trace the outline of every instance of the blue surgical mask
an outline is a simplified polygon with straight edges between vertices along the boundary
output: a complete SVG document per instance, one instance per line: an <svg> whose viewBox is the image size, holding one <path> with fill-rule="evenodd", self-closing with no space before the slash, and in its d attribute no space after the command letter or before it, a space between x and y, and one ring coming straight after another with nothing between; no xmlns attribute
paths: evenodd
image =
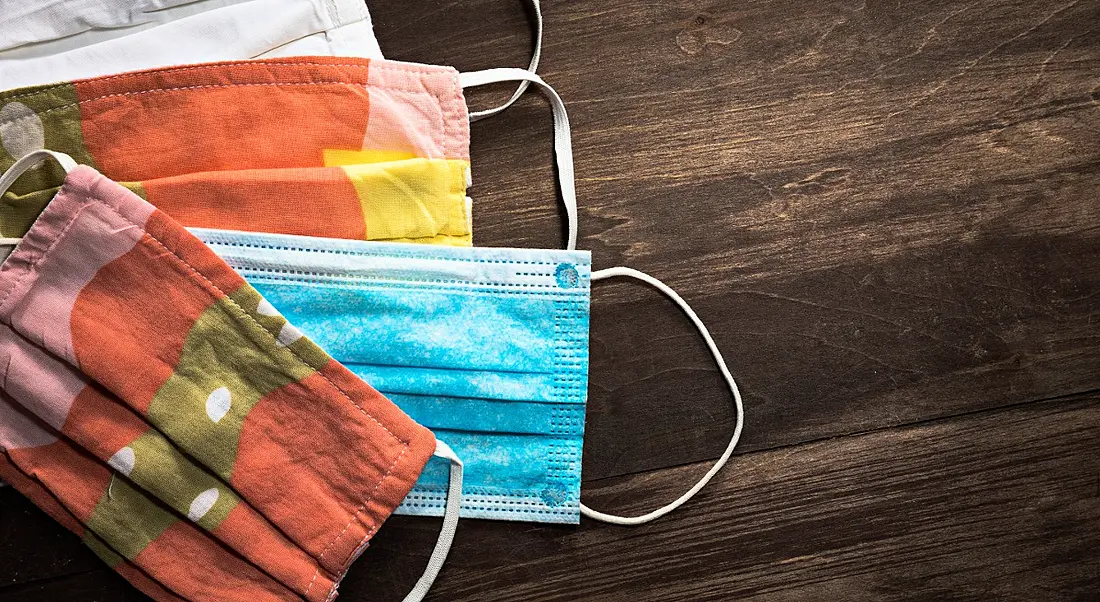
<svg viewBox="0 0 1100 602"><path fill-rule="evenodd" d="M461 513L463 517L561 523L579 522L581 461L587 384L590 254L586 251L486 248L454 248L195 229L191 230L250 282L275 308L325 350L449 444L465 464ZM397 513L442 516L446 501L449 464L432 461Z"/></svg>

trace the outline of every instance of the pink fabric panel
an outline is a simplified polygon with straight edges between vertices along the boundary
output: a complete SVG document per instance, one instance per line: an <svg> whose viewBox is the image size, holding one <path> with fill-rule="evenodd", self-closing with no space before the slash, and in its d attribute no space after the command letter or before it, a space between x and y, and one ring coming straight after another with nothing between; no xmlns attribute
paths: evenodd
<svg viewBox="0 0 1100 602"><path fill-rule="evenodd" d="M69 325L69 317L77 295L100 268L129 251L144 233L143 225L154 208L125 189L99 177L98 171L80 165L67 176L65 184L39 217L18 247L0 268L0 321L17 326L23 332L42 333L42 339L33 342L57 351L75 364ZM82 211L111 213L119 210L139 222L120 231L109 231L107 224L118 220L76 220ZM95 254L72 250L94 248ZM96 198L103 203L88 202ZM52 262L57 265L43 265Z"/></svg>
<svg viewBox="0 0 1100 602"><path fill-rule="evenodd" d="M469 127L467 107L455 72L424 68L413 64L372 62L369 73L370 93L369 115L363 148L406 152L413 156L436 159L469 160ZM429 122L432 127L422 127Z"/></svg>
<svg viewBox="0 0 1100 602"><path fill-rule="evenodd" d="M23 405L55 429L62 430L74 401L86 383L68 364L34 346L8 326L0 324L0 378L4 383L4 390L11 394L14 399L23 401Z"/></svg>
<svg viewBox="0 0 1100 602"><path fill-rule="evenodd" d="M39 447L58 441L57 437L42 426L40 422L36 420L5 394L0 393L0 449L5 451Z"/></svg>

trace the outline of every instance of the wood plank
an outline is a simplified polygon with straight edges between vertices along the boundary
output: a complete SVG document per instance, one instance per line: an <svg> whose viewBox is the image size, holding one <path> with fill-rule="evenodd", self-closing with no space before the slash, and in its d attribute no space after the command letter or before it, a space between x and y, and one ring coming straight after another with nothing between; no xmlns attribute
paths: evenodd
<svg viewBox="0 0 1100 602"><path fill-rule="evenodd" d="M564 95L573 124L581 214L581 247L593 250L596 267L624 264L648 271L677 288L706 320L745 390L748 416L743 449L755 450L1100 388L1100 196L1100 86L1100 2L1017 0L997 2L826 0L796 7L785 0L686 0L654 3L572 1L545 3L547 41L542 73ZM585 474L600 478L716 457L732 425L732 410L709 359L685 321L654 292L628 285L598 285L593 315L592 366ZM555 210L549 111L533 93L504 114L472 126L476 244L556 247L561 241L560 211ZM392 58L453 64L463 69L526 64L529 36L517 2L475 0L459 4L371 1L383 50ZM472 93L474 105L485 108L508 95L506 86Z"/></svg>
<svg viewBox="0 0 1100 602"><path fill-rule="evenodd" d="M79 573L65 577L40 581L6 589L0 589L0 602L56 602L60 599L69 602L149 602L151 599L137 591L118 575L106 568L100 568L89 572Z"/></svg>
<svg viewBox="0 0 1100 602"><path fill-rule="evenodd" d="M431 600L569 601L748 600L1096 600L1100 592L1100 394L1028 405L745 455L724 470L698 498L657 522L631 529L584 520L579 528L464 521ZM387 524L341 588L345 600L398 600L422 569L438 528L437 521L405 519ZM656 500L672 500L698 478L705 467L693 465L593 483L584 492L593 507L636 514L653 508Z"/></svg>
<svg viewBox="0 0 1100 602"><path fill-rule="evenodd" d="M63 528L10 487L0 488L0 592L5 591L5 586L32 581L43 580L98 569L104 565L80 541L78 537Z"/></svg>

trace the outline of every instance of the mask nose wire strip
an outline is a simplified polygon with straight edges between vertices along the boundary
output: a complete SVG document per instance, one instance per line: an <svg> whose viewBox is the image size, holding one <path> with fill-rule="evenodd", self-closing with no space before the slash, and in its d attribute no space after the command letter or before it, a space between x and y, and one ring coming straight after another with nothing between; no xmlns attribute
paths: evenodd
<svg viewBox="0 0 1100 602"><path fill-rule="evenodd" d="M540 62L543 38L543 19L539 0L532 0L536 19L536 32L535 45L531 61L527 70L532 73L536 72ZM470 121L477 121L481 119L494 116L504 111L517 101L527 89L530 82L522 81L509 100L501 106L491 109L470 113L469 117Z"/></svg>
<svg viewBox="0 0 1100 602"><path fill-rule="evenodd" d="M447 444L437 439L434 455L451 461L449 483L442 528L426 568L417 583L402 602L420 602L425 598L443 566L448 555L455 535L460 512L463 477L463 462Z"/></svg>
<svg viewBox="0 0 1100 602"><path fill-rule="evenodd" d="M684 494L674 501L656 510L640 516L626 517L607 514L593 510L582 503L580 507L582 515L596 520L619 525L638 525L657 519L674 510L689 500L705 486L729 460L740 438L743 429L744 413L741 395L737 386L707 328L688 304L672 289L659 280L642 272L627 267L613 267L593 272L591 276L592 282L614 277L627 277L639 280L656 288L675 302L692 321L705 341L732 394L736 411L736 424L731 440L721 456L704 476Z"/></svg>
<svg viewBox="0 0 1100 602"><path fill-rule="evenodd" d="M578 223L573 156L569 120L564 103L556 91L536 74L517 68L498 68L481 71L460 73L458 77L461 87L468 88L500 82L525 81L535 84L543 91L550 101L554 120L554 145L559 187L566 210L568 222L568 238L566 247L569 251L576 249Z"/></svg>
<svg viewBox="0 0 1100 602"><path fill-rule="evenodd" d="M43 160L49 158L55 159L67 173L73 170L78 165L69 155L62 153L45 149L39 149L28 153L13 163L0 177L0 198L4 195L19 177L36 166ZM0 246L11 246L16 245L23 239L20 237L12 238L0 237Z"/></svg>

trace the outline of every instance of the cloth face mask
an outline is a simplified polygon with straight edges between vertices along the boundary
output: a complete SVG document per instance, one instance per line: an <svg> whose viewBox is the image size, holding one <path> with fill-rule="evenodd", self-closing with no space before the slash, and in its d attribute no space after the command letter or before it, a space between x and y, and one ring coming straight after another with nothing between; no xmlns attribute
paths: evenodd
<svg viewBox="0 0 1100 602"><path fill-rule="evenodd" d="M310 209L323 215L309 227L315 235L344 236L348 229L394 231L392 227L372 228L370 206L371 182L381 182L382 195L404 190L405 207L439 199L428 216L464 214L469 150L469 130L466 108L454 69L377 60L319 57L200 65L149 71L10 92L0 95L0 169L6 169L26 153L43 148L64 152L120 182L142 182L220 171L332 167L324 175L343 190L329 207L320 202ZM0 233L19 237L31 217L40 211L64 176L50 163L48 168L34 169L14 183L4 197L5 212L1 212ZM236 185L228 200L240 214L263 226L266 217L286 220L303 210L286 212L251 173L249 186ZM207 213L218 210L216 196L204 196L208 205L172 201L168 189L201 186L203 178L192 178L186 183L152 183L145 188L155 205L158 195L176 209L170 213L186 225L209 225ZM419 210L405 210L408 225L396 232L431 232L434 226L419 217ZM392 169L354 168L363 163L408 161ZM294 190L311 185L319 176L299 178ZM447 190L445 197L422 197L426 189ZM287 182L286 172L270 185ZM232 175L210 186L225 186ZM337 204L339 198L357 202Z"/></svg>
<svg viewBox="0 0 1100 602"><path fill-rule="evenodd" d="M77 2L49 3L2 0L0 14L0 86L6 89L101 76L142 69L192 63L297 56L337 56L382 58L365 4L360 0L207 0L188 4L177 0L98 0Z"/></svg>
<svg viewBox="0 0 1100 602"><path fill-rule="evenodd" d="M236 600L216 584L239 585L262 599L329 599L344 572L411 487L432 453L450 458L452 485L461 486L461 464L445 445L309 341L209 249L160 211L88 167L74 167L66 156L56 156L69 173L64 185L0 269L0 354L6 358L0 414L0 443L10 464L39 484L113 553L183 599ZM193 573L172 553L217 547L200 529L264 570L280 575L278 581L250 564L221 566L235 579ZM263 531L261 516L294 543L308 560L295 571L291 557L276 562L246 542L250 531L262 540L279 541ZM422 597L441 565L452 539L459 504L455 495L434 557L412 598ZM23 160L22 167L52 153L42 151Z"/></svg>
<svg viewBox="0 0 1100 602"><path fill-rule="evenodd" d="M744 419L739 391L708 331L686 302L661 282L636 270L613 268L590 273L590 254L585 251L484 248L444 248L193 229L199 237L317 343L416 419L450 442L466 463L461 514L466 517L576 524L581 515L615 524L640 524L667 514L694 496L727 462L739 439ZM702 479L678 500L640 517L621 517L592 510L580 502L581 457L587 385L590 280L629 276L657 288L680 306L702 335L733 395L738 420L727 450ZM445 466L432 463L396 512L406 514L441 515L444 507Z"/></svg>
<svg viewBox="0 0 1100 602"><path fill-rule="evenodd" d="M575 245L576 206L568 119L559 96L536 75L516 68L460 74L449 68L375 60L314 57L187 66L149 71L8 92L0 96L0 170L26 154L44 148L62 152L120 182L142 182L196 173L256 169L352 166L378 162L413 161L410 167L388 173L383 192L398 190L415 199L402 227L371 222L369 205L358 216L355 202L304 229L279 228L280 232L340 237L364 222L367 237L380 238L417 238L437 227L435 216L468 213L469 123L462 88L507 81L530 81L543 88L552 102L555 120L555 147L563 200L570 218L570 242ZM20 237L30 217L37 214L64 175L53 169L36 169L1 188L0 235ZM271 212L272 198L263 187L249 186L247 198L233 197L242 216L267 216L286 225L298 212ZM187 226L226 225L207 222L219 197L203 195L203 203L181 202L171 214ZM450 191L433 210L422 212L415 205L431 202L420 193L427 188ZM347 198L351 188L360 201L375 196L370 187L356 187L353 182L342 186ZM455 244L469 244L470 237L439 228L433 231ZM467 175L461 181L453 175L461 170ZM446 167L425 160L448 161ZM328 213L330 209L322 204L316 210Z"/></svg>

